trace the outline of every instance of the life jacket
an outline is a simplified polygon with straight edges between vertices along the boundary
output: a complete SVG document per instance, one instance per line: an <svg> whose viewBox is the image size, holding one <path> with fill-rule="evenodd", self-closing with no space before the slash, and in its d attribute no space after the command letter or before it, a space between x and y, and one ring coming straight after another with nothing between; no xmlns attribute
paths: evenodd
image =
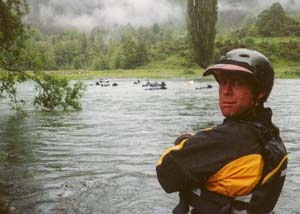
<svg viewBox="0 0 300 214"><path fill-rule="evenodd" d="M279 135L278 129L275 126L272 132L264 127L263 125L257 122L246 122L262 131L261 132L261 138L260 143L262 147L262 152L264 163L262 175L260 180L253 190L247 195L235 197L231 197L217 193L204 189L197 188L192 190L179 192L180 202L173 211L174 214L184 214L189 212L191 207L191 213L194 214L265 214L272 213L281 192L284 182L287 169L287 152L283 143Z"/></svg>

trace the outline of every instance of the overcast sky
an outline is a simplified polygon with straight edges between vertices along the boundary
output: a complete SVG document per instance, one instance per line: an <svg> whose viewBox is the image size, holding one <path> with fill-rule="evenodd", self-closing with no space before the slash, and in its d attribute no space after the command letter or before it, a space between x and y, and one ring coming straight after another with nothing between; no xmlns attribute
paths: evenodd
<svg viewBox="0 0 300 214"><path fill-rule="evenodd" d="M33 5L38 6L39 10L36 14L39 18L30 19L31 21L45 25L53 25L61 28L72 27L86 31L88 31L97 26L117 24L125 24L130 23L135 26L148 26L157 23L166 23L170 21L185 21L185 9L181 6L186 4L184 0L183 0L181 4L173 0L93 0L28 0ZM300 8L300 0L252 0L258 2L263 7L264 7L278 1L285 5L289 2L294 1L294 7ZM232 9L232 5L226 4L231 0L219 0L219 10ZM242 5L234 5L235 9L241 9L250 10L249 5L245 7ZM31 14L34 14L34 7L32 5Z"/></svg>

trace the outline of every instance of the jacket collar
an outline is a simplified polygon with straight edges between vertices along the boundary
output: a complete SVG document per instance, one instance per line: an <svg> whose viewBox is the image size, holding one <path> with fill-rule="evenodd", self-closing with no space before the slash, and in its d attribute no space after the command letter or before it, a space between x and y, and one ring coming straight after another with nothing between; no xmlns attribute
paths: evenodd
<svg viewBox="0 0 300 214"><path fill-rule="evenodd" d="M268 129L270 129L274 128L274 126L272 122L272 112L271 108L265 108L262 106L261 108L257 109L258 110L254 113L248 113L248 114L237 117L231 118L226 118L225 117L224 122L229 121L241 121L258 122L260 123Z"/></svg>

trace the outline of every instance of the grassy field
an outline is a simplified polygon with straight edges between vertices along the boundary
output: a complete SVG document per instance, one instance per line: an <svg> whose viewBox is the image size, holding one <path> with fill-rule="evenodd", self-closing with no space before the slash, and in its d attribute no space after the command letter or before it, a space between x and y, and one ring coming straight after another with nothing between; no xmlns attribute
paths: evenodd
<svg viewBox="0 0 300 214"><path fill-rule="evenodd" d="M102 71L80 70L66 70L48 71L52 74L62 77L64 77L70 80L84 80L102 78L133 78L142 79L140 78L165 79L177 78L186 79L198 79L202 78L203 69L199 68L190 68L174 69L170 68L154 69L153 68L149 69L143 68L145 69L123 70L108 70ZM275 78L286 78L284 79L293 78L300 78L300 63L280 62L275 64L274 63L275 74Z"/></svg>
<svg viewBox="0 0 300 214"><path fill-rule="evenodd" d="M291 41L296 42L300 42L300 37L292 36L289 36L285 37L247 37L253 39L256 43L260 43L265 42L273 43L274 44L282 42L289 42Z"/></svg>
<svg viewBox="0 0 300 214"><path fill-rule="evenodd" d="M71 80L82 80L86 79L107 78L135 78L139 79L143 78L162 79L180 78L185 79L198 79L202 77L203 69L199 69L195 68L196 69L145 69L123 70L109 70L101 71L79 70L72 70L52 71L48 71L53 74L59 76L64 77Z"/></svg>
<svg viewBox="0 0 300 214"><path fill-rule="evenodd" d="M283 62L279 62L273 63L274 68L275 72L275 78L286 79L295 79L300 78L300 62L295 62L281 61Z"/></svg>

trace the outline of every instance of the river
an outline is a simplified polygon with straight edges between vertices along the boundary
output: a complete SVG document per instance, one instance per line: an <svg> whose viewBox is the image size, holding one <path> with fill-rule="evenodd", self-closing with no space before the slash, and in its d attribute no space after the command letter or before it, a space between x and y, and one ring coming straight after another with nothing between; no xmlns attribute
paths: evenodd
<svg viewBox="0 0 300 214"><path fill-rule="evenodd" d="M28 113L28 117L18 117L10 110L4 99L0 103L0 206L9 206L8 213L35 214L73 213L114 214L169 214L177 203L177 194L166 194L157 182L155 168L156 162L164 150L172 145L177 136L185 130L194 131L207 127L211 127L221 123L223 119L218 109L217 102L217 85L213 82L208 82L213 85L213 89L195 90L195 87L206 86L208 80L189 85L184 80L166 80L168 90L159 90L147 91L140 85L133 84L133 80L127 79L117 79L119 87L111 87L89 86L94 81L87 81L87 90L82 100L83 106L82 111L56 112L51 113L36 111L29 102L25 108ZM279 201L276 207L276 213L300 213L300 144L300 131L300 80L276 80L274 89L267 105L272 106L274 114L274 122L281 130L281 135L287 147L289 154L289 167L285 185ZM30 98L34 90L32 83L26 83L20 86L22 96Z"/></svg>

